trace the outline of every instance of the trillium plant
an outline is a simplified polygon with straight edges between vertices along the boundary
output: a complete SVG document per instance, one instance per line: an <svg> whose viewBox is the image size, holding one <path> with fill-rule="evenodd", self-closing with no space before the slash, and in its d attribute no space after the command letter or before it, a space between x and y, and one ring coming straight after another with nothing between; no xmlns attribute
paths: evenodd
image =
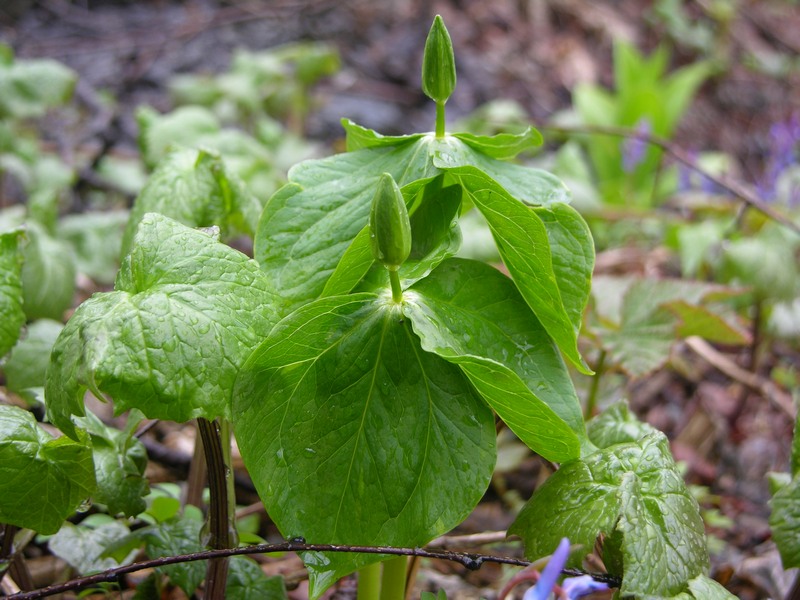
<svg viewBox="0 0 800 600"><path fill-rule="evenodd" d="M543 143L536 129L490 137L445 131L445 106L457 83L453 47L442 19L436 16L425 46L421 87L436 104L435 132L388 137L343 119L347 152L298 164L258 214L248 191L226 172L224 156L184 149L157 169L132 212L127 251L113 291L96 294L79 306L55 342L45 388L47 418L66 435L53 440L25 415L5 410L2 429L28 445L3 442L0 521L52 534L83 499L104 494L123 514L137 514L143 488L128 486L123 497L92 451L102 442L101 427L84 408L84 392L113 401L116 411L181 422L197 418L208 461L212 504L202 542L210 548L235 547L230 451L231 431L268 514L285 538L316 544L418 547L453 529L469 515L488 488L496 460L496 432L499 420L533 451L561 467L537 490L509 530L523 540L527 559L549 556L565 536L572 542L558 551L554 574L527 598L547 598L562 567L579 567L597 545L607 572L620 580L619 597L720 599L732 596L706 575L709 565L703 523L671 455L666 437L617 405L586 423L567 366L591 373L578 350L578 336L590 289L595 249L586 223L572 207L568 190L553 174L513 162L517 154ZM404 599L407 564L402 556L304 551L310 579L310 597L317 598L337 580L357 570L361 598ZM477 211L490 229L504 268L459 257L462 214ZM46 506L49 520L35 514L24 497L8 495L7 482L24 475L61 492ZM205 598L223 598L229 571L224 558L208 563ZM254 235L252 259L223 242L241 233ZM129 480L141 478L141 460L120 463ZM192 201L166 201L192 190Z"/></svg>

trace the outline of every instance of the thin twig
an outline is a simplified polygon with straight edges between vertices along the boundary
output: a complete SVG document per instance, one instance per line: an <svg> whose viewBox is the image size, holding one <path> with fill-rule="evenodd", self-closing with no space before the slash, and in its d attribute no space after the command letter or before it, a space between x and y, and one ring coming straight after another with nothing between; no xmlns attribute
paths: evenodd
<svg viewBox="0 0 800 600"><path fill-rule="evenodd" d="M469 553L446 551L435 551L418 548L409 548L311 544L296 542L284 542L276 544L265 544L231 549L211 550L181 555L159 558L107 570L97 574L46 587L35 591L11 595L7 600L32 600L88 587L102 583L117 582L123 575L145 569L156 568L178 563L189 562L242 555L284 552L335 552L411 556L447 560L459 563L471 570L477 570L483 563L490 562L525 567L531 565L529 561L516 558ZM571 576L591 575L595 580L606 583L611 587L620 587L621 578L603 573L589 573L576 569L563 569L561 573Z"/></svg>
<svg viewBox="0 0 800 600"><path fill-rule="evenodd" d="M689 153L665 138L637 130L622 127L600 126L544 126L539 129L563 135L587 134L612 136L639 140L657 147L675 159L729 192L749 206L761 212L768 217L800 235L800 224L777 212L770 206L761 200L742 183L729 177L714 174L700 167L692 158Z"/></svg>

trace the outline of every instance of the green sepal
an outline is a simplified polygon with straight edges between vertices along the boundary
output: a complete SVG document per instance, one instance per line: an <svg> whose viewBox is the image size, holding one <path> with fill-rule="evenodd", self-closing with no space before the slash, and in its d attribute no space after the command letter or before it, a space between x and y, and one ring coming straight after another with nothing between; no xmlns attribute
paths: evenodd
<svg viewBox="0 0 800 600"><path fill-rule="evenodd" d="M403 195L395 181L390 174L384 173L378 181L376 192L373 198L369 221L371 247L374 258L390 271L397 271L409 256L411 249L411 226Z"/></svg>
<svg viewBox="0 0 800 600"><path fill-rule="evenodd" d="M456 84L456 71L454 53L451 38L440 15L436 15L426 40L422 70L422 89L427 96L438 103L445 103L454 91Z"/></svg>

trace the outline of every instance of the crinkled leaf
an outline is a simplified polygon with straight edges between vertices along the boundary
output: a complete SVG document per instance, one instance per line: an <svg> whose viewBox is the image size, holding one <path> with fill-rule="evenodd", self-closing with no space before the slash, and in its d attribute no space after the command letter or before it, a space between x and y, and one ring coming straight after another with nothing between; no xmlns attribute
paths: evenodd
<svg viewBox="0 0 800 600"><path fill-rule="evenodd" d="M573 296L565 293L586 286L583 282L579 284L568 283L563 298L559 286L582 267L569 267L569 272L556 274L547 230L542 219L534 210L508 195L503 189L477 169L470 167L462 167L449 172L457 177L469 192L469 197L488 222L503 260L523 297L567 358L584 371L589 371L577 349L577 336L581 324L580 317L587 297ZM589 264L582 253L580 264L585 266ZM562 266L567 263L568 258L564 255L559 262ZM565 306L565 298L573 309L568 312ZM563 230L558 236L565 238Z"/></svg>
<svg viewBox="0 0 800 600"><path fill-rule="evenodd" d="M626 402L619 402L606 409L600 414L589 421L586 426L589 439L599 448L607 448L619 443L635 442L645 436L656 432L657 430L648 424L638 420L635 415L631 413Z"/></svg>
<svg viewBox="0 0 800 600"><path fill-rule="evenodd" d="M670 596L686 591L689 580L704 574L709 564L703 525L697 503L689 493L672 458L666 437L657 431L631 443L616 444L584 458L565 464L538 488L509 531L522 537L525 542L526 556L533 559L549 554L563 535L590 551L599 533L611 538L619 537L619 546L606 550L620 555L608 557L607 564L624 564L622 595L634 594L639 597Z"/></svg>
<svg viewBox="0 0 800 600"><path fill-rule="evenodd" d="M26 319L23 307L23 296L21 276L22 264L22 253L19 248L22 230L15 230L0 234L0 357L4 356L15 344L19 336L20 330Z"/></svg>
<svg viewBox="0 0 800 600"><path fill-rule="evenodd" d="M105 555L106 550L110 545L128 535L130 531L124 523L114 520L109 520L95 527L89 527L85 525L76 526L68 522L63 524L60 530L48 542L48 547L53 554L64 560L80 574L85 575L99 572L133 562L136 550L128 552L127 556L118 562L115 558Z"/></svg>
<svg viewBox="0 0 800 600"><path fill-rule="evenodd" d="M10 406L0 406L0 522L12 524L47 534L55 533L68 516L94 492L95 484L91 448L85 435L77 441L64 437L54 439L37 424L32 414L19 408Z"/></svg>
<svg viewBox="0 0 800 600"><path fill-rule="evenodd" d="M22 280L25 314L29 320L44 318L61 320L64 312L72 305L75 288L76 268L71 249L65 242L55 239L42 227L31 220L26 224L28 241L23 250Z"/></svg>
<svg viewBox="0 0 800 600"><path fill-rule="evenodd" d="M24 338L20 340L14 348L3 366L6 379L6 387L11 391L18 393L30 388L44 388L46 370L49 363L50 352L57 338L64 326L61 322L45 319L40 319L28 325Z"/></svg>
<svg viewBox="0 0 800 600"><path fill-rule="evenodd" d="M139 129L138 144L145 163L151 170L176 146L192 146L202 136L217 133L220 129L219 121L213 113L207 109L197 106L186 106L178 108L170 113L162 115L149 107L140 107L136 113L136 118Z"/></svg>
<svg viewBox="0 0 800 600"><path fill-rule="evenodd" d="M553 461L562 462L578 457L579 437L585 437L581 408L569 375L557 348L519 293L512 281L495 269L479 262L460 259L450 259L412 287L405 295L404 313L410 320L425 349L459 365L486 400L522 440L538 453Z"/></svg>
<svg viewBox="0 0 800 600"><path fill-rule="evenodd" d="M219 226L225 236L240 233L253 234L261 211L261 205L236 176L232 175L220 155L204 150L192 150L182 149L169 154L151 176L133 206L123 239L123 254L127 253L139 222L146 213L156 212L175 219L188 226L197 227Z"/></svg>
<svg viewBox="0 0 800 600"><path fill-rule="evenodd" d="M200 541L202 522L197 520L184 517L174 519L151 526L136 532L146 540L145 551L150 559L191 553L205 550ZM192 596L205 577L205 564L202 560L192 562L180 563L159 567L158 571L164 573L172 583L181 588L188 597Z"/></svg>
<svg viewBox="0 0 800 600"><path fill-rule="evenodd" d="M231 600L250 600L254 598L261 600L286 600L287 596L283 578L279 576L267 576L258 564L253 560L244 556L235 556L230 559L228 576L226 584L226 599Z"/></svg>
<svg viewBox="0 0 800 600"><path fill-rule="evenodd" d="M35 60L20 60L0 65L0 117L27 118L43 116L47 109L63 104L71 97L77 78L77 73L55 60L43 59Z"/></svg>
<svg viewBox="0 0 800 600"><path fill-rule="evenodd" d="M488 483L495 460L493 416L457 367L423 350L397 305L370 293L324 298L303 307L279 323L266 341L259 346L241 370L233 400L237 441L248 469L272 519L286 537L301 536L311 542L411 546L422 545L461 522L479 500ZM312 578L311 597L318 597L334 580L377 558L314 554L304 556Z"/></svg>
<svg viewBox="0 0 800 600"><path fill-rule="evenodd" d="M101 284L112 284L120 267L121 240L129 215L128 211L119 210L108 212L92 212L65 216L59 221L57 234L58 238L68 243L74 251L77 270Z"/></svg>
<svg viewBox="0 0 800 600"><path fill-rule="evenodd" d="M544 141L541 135L535 128L529 127L521 134L501 133L493 136L475 135L468 133L454 133L453 136L459 139L482 154L500 160L506 160L514 158L521 152L541 145Z"/></svg>
<svg viewBox="0 0 800 600"><path fill-rule="evenodd" d="M143 512L146 507L144 497L149 491L148 483L144 475L147 464L147 454L144 446L133 434L140 419L131 417L127 426L123 431L105 425L89 410L81 420L82 427L91 436L97 486L94 499L98 502L106 505L109 514L114 515L121 513L131 518Z"/></svg>
<svg viewBox="0 0 800 600"><path fill-rule="evenodd" d="M705 575L701 575L694 578L689 581L689 589L693 596L698 600L737 600L737 597L725 589L721 584Z"/></svg>
<svg viewBox="0 0 800 600"><path fill-rule="evenodd" d="M193 230L161 215L149 214L143 218L130 255L125 259L114 292L97 294L77 308L55 345L46 383L48 414L53 423L72 436L76 435L70 417L84 415L83 396L87 387L100 398L104 393L113 398L117 414L135 406L149 417L183 422L195 417L230 418L229 396L237 370L255 344L266 336L275 320L272 289L256 263L202 231Z"/></svg>

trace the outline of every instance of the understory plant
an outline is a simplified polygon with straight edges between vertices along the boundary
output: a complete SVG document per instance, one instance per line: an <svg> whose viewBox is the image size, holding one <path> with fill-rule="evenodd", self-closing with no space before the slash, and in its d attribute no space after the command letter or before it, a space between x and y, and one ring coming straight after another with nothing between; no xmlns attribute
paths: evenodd
<svg viewBox="0 0 800 600"><path fill-rule="evenodd" d="M8 476L0 479L0 497L34 464L47 466L67 492L48 506L53 522L24 520L0 500L0 521L50 533L81 501L101 489L92 452L103 438L84 404L85 392L113 400L116 414L133 408L149 419L198 420L209 465L211 504L202 542L213 549L235 546L229 432L232 428L247 469L272 520L287 539L351 546L422 546L463 522L487 490L495 464L497 418L534 452L561 467L537 490L509 530L523 539L528 559L550 555L565 536L573 543L567 565L578 566L597 544L608 572L620 578L619 597L716 599L732 597L707 575L709 558L697 503L688 492L663 434L638 420L621 404L586 423L566 364L591 374L578 349L578 336L590 291L595 248L585 221L569 204L569 191L553 174L510 162L519 153L543 143L536 129L488 136L446 131L445 105L457 85L453 47L441 17L436 17L425 44L422 89L437 106L434 132L388 137L343 119L348 152L293 166L287 183L271 196L256 219L256 201L214 152L180 149L168 155L136 203L157 207L192 182L179 212L171 217L134 205L122 264L113 291L96 294L79 306L55 342L45 386L46 417L66 435L56 440L44 439L31 418L9 413L17 432L0 439L0 454L18 450L18 437L34 438L46 452L21 457L1 454ZM358 569L361 598L404 598L407 561L382 555L302 552L314 599L340 578ZM461 244L460 217L477 210L489 227L504 269L456 256ZM206 598L221 598L231 591L223 558L207 570ZM233 234L254 234L253 259L222 241ZM50 450L78 465L55 468L48 460ZM12 281L3 297L17 298ZM127 515L143 509L140 505L120 510ZM2 248L17 243L12 234Z"/></svg>

